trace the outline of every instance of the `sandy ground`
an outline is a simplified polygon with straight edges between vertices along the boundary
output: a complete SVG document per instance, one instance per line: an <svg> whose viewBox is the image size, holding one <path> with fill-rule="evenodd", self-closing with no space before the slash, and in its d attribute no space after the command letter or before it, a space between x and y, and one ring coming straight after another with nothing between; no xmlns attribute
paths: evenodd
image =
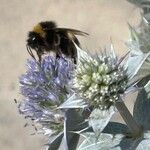
<svg viewBox="0 0 150 150"><path fill-rule="evenodd" d="M134 25L137 25L139 21L139 10L132 5L128 3L124 0L23 0L0 0L0 46L1 44L0 53L0 123L0 150L40 150L44 149L43 145L45 140L40 136L32 136L29 134L33 133L33 129L30 127L24 128L23 126L26 121L18 113L16 105L13 100L15 98L20 101L18 78L21 74L25 72L25 61L29 56L26 50L25 45L26 36L28 31L32 29L32 26L40 21L49 20L55 20L59 26L64 27L69 27L79 29L87 32L91 35L86 38L81 38L82 45L90 50L99 50L100 47L104 47L109 42L111 38L116 48L117 53L120 54L125 53L126 49L123 43L129 38L129 32L127 24L128 22ZM115 117L118 118L119 116Z"/></svg>

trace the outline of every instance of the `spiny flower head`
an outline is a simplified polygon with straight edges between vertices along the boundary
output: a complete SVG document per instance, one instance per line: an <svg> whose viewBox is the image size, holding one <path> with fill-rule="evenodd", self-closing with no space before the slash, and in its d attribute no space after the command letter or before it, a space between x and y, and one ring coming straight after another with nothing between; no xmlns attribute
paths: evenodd
<svg viewBox="0 0 150 150"><path fill-rule="evenodd" d="M19 109L20 113L24 114L25 116L30 118L41 124L42 124L43 128L55 130L60 130L63 124L63 113L57 110L56 112L56 109L60 104L64 102L71 91L68 87L68 85L72 77L72 72L74 68L74 66L72 62L64 58L62 58L56 59L55 57L48 55L47 55L43 57L41 62L38 62L34 59L28 60L27 65L27 69L26 74L23 74L20 78L20 85L21 93L24 97L24 100L20 102Z"/></svg>
<svg viewBox="0 0 150 150"><path fill-rule="evenodd" d="M74 88L77 90L81 97L82 97L87 101L89 105L96 107L94 108L107 109L117 101L119 100L120 96L120 94L123 94L127 87L128 78L126 70L119 59L113 54L113 55L107 52L105 52L100 55L87 55L85 58L81 57L79 64L75 72L74 79L73 84L74 82Z"/></svg>

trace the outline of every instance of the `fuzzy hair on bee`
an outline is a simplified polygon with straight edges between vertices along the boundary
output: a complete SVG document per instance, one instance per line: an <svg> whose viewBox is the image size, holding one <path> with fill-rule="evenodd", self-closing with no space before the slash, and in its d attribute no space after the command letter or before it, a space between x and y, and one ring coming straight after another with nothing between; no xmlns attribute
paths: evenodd
<svg viewBox="0 0 150 150"><path fill-rule="evenodd" d="M67 57L71 58L75 61L73 62L76 63L77 55L77 50L74 44L75 43L79 48L80 46L80 45L79 41L76 36L76 35L80 35L83 36L88 35L87 33L75 29L65 28L58 28L55 22L51 21L44 21L46 22L41 22L34 26L33 30L29 32L27 42L27 50L31 56L35 59L35 57L32 50L35 50L39 59L40 62L43 54L53 51L56 55L57 59L58 58L63 55Z"/></svg>

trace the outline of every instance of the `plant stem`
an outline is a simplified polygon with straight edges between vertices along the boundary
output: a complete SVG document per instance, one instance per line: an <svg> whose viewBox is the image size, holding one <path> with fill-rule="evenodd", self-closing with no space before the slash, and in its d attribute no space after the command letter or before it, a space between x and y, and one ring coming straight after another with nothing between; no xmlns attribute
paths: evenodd
<svg viewBox="0 0 150 150"><path fill-rule="evenodd" d="M138 125L136 121L135 121L133 117L127 108L123 101L117 101L115 105L117 109L127 125L129 129L130 130L133 137L137 137L141 136L142 132L142 127Z"/></svg>
<svg viewBox="0 0 150 150"><path fill-rule="evenodd" d="M66 123L67 121L66 112L65 112L64 125L64 150L68 150L68 146L67 137L67 127Z"/></svg>

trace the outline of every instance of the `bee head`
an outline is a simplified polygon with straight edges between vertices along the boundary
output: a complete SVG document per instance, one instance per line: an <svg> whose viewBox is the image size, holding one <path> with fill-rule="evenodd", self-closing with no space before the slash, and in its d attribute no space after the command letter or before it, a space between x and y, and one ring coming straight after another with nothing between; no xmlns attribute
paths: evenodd
<svg viewBox="0 0 150 150"><path fill-rule="evenodd" d="M31 31L33 32L29 32L27 41L27 45L33 49L36 49L40 47L40 46L44 46L44 41L42 36L38 33Z"/></svg>

